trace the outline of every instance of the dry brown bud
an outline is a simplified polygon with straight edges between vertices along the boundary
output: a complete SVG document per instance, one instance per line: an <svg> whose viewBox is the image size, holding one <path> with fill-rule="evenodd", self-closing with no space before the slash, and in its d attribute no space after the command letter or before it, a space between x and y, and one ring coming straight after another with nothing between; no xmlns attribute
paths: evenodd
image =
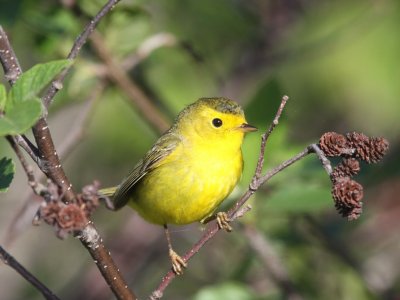
<svg viewBox="0 0 400 300"><path fill-rule="evenodd" d="M44 220L47 224L54 225L56 224L56 220L58 216L58 214L61 208L60 209L59 203L55 201L52 201L48 203L44 202L43 203L39 209L39 214L40 218Z"/></svg>
<svg viewBox="0 0 400 300"><path fill-rule="evenodd" d="M344 158L340 164L336 166L331 174L332 181L335 182L340 178L343 177L350 177L356 175L360 170L360 166L359 161L353 158Z"/></svg>
<svg viewBox="0 0 400 300"><path fill-rule="evenodd" d="M322 135L320 139L319 146L326 156L331 156L331 157L351 154L349 151L349 145L346 138L341 134L339 134L335 132L327 132Z"/></svg>
<svg viewBox="0 0 400 300"><path fill-rule="evenodd" d="M83 229L86 224L88 221L84 212L78 205L74 204L69 204L65 206L59 211L59 212L57 220L57 225L62 229L70 232Z"/></svg>

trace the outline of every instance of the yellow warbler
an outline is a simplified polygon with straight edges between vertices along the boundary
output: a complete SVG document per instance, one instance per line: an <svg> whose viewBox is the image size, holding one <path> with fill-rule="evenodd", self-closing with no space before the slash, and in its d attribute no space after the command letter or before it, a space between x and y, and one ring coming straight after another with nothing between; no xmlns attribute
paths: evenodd
<svg viewBox="0 0 400 300"><path fill-rule="evenodd" d="M231 192L241 177L243 166L241 146L245 132L258 130L253 126L247 124L242 108L235 102L226 98L201 98L181 111L170 129L160 137L152 147L119 186L99 191L104 195L113 197L114 209L118 209L127 204L134 208L143 218L152 223L163 225L166 233L173 270L178 274L182 274L182 267L186 267L186 262L174 252L171 245L167 224L186 224L207 219L211 216L219 205ZM231 230L225 213L219 213L216 218L220 227Z"/></svg>

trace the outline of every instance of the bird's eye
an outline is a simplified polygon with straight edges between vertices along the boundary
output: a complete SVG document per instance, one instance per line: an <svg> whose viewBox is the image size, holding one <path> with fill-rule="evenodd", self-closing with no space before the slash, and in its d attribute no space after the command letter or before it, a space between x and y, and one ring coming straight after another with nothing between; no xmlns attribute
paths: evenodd
<svg viewBox="0 0 400 300"><path fill-rule="evenodd" d="M212 120L212 124L216 127L218 127L222 126L222 122L223 123L221 119L217 118L215 118Z"/></svg>

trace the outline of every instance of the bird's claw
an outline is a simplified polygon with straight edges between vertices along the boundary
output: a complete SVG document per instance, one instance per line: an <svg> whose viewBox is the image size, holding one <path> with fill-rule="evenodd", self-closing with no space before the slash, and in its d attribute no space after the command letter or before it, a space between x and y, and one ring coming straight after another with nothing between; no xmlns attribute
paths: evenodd
<svg viewBox="0 0 400 300"><path fill-rule="evenodd" d="M185 268L187 267L187 263L174 251L171 249L169 250L169 254L172 264L172 268L175 274L178 275L182 275L183 273L183 268Z"/></svg>
<svg viewBox="0 0 400 300"><path fill-rule="evenodd" d="M229 225L229 223L231 220L228 216L226 212L219 212L216 214L216 218L219 228L222 229L223 229L228 232L230 232L234 229Z"/></svg>

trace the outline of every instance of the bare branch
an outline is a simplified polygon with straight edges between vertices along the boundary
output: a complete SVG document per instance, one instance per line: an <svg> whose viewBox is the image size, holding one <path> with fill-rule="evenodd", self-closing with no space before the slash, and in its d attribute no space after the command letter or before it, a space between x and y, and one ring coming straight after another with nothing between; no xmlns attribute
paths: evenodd
<svg viewBox="0 0 400 300"><path fill-rule="evenodd" d="M106 280L113 292L117 299L124 299L133 300L137 298L129 288L127 284L123 278L122 278L119 270L112 259L109 251L105 247L103 242L92 222L89 223L80 233L78 237L82 243L87 249L91 255L95 263L103 276ZM111 283L108 279L112 279Z"/></svg>
<svg viewBox="0 0 400 300"><path fill-rule="evenodd" d="M22 72L19 62L15 58L15 54L9 42L8 37L0 24L0 61L3 66L5 76L8 81L11 85L14 84Z"/></svg>
<svg viewBox="0 0 400 300"><path fill-rule="evenodd" d="M312 150L318 157L321 162L323 167L328 174L329 175L331 175L332 171L332 167L330 162L326 157L324 153L319 147L317 144L313 144L309 146Z"/></svg>
<svg viewBox="0 0 400 300"><path fill-rule="evenodd" d="M17 138L12 136L7 136L6 138L10 144L17 156L24 170L27 175L29 185L34 189L37 185L37 181L34 174L32 166L28 164L17 143Z"/></svg>
<svg viewBox="0 0 400 300"><path fill-rule="evenodd" d="M309 146L302 151L293 157L287 160L271 170L266 173L260 178L257 181L256 185L257 189L266 182L272 177L283 170L284 169L298 161L302 159L309 154L313 152L312 148L313 147Z"/></svg>
<svg viewBox="0 0 400 300"><path fill-rule="evenodd" d="M284 95L281 100L281 102L274 119L272 123L270 124L269 128L262 136L260 150L259 158L258 159L254 177L250 185L252 189L256 183L255 181L261 176L262 169L264 165L265 150L266 144L268 139L275 127L279 124L279 120L285 106L289 98L288 96Z"/></svg>
<svg viewBox="0 0 400 300"><path fill-rule="evenodd" d="M46 176L59 186L63 192L63 196L62 200L67 204L75 201L76 195L72 188L72 185L66 175L61 165L46 119L43 116L32 129L40 155L40 160L46 162L46 169L44 169ZM85 232L86 228L84 228L80 239L82 243L96 261L100 262L97 266L118 299L136 299L135 295L127 286L119 271L105 247L101 239L97 239L97 243L94 248L90 242L90 239L85 238ZM68 57L72 59L76 56L88 37L102 17L110 11L119 0L110 0L87 26L83 32L76 41ZM62 81L68 71L68 69L61 74L57 80L53 81L52 85L43 99L46 107L48 107L61 85ZM94 226L89 223L87 229L93 234L99 235ZM13 55L11 60L17 62L17 57ZM6 74L8 65L3 65ZM107 273L100 267L108 268ZM4 53L0 51L0 58ZM3 63L5 59L0 60ZM12 79L16 80L18 76Z"/></svg>
<svg viewBox="0 0 400 300"><path fill-rule="evenodd" d="M30 283L39 291L43 294L44 298L50 300L58 300L59 298L41 282L33 275L27 270L13 257L2 247L0 245L0 258L3 262L5 264L11 267L12 268Z"/></svg>

